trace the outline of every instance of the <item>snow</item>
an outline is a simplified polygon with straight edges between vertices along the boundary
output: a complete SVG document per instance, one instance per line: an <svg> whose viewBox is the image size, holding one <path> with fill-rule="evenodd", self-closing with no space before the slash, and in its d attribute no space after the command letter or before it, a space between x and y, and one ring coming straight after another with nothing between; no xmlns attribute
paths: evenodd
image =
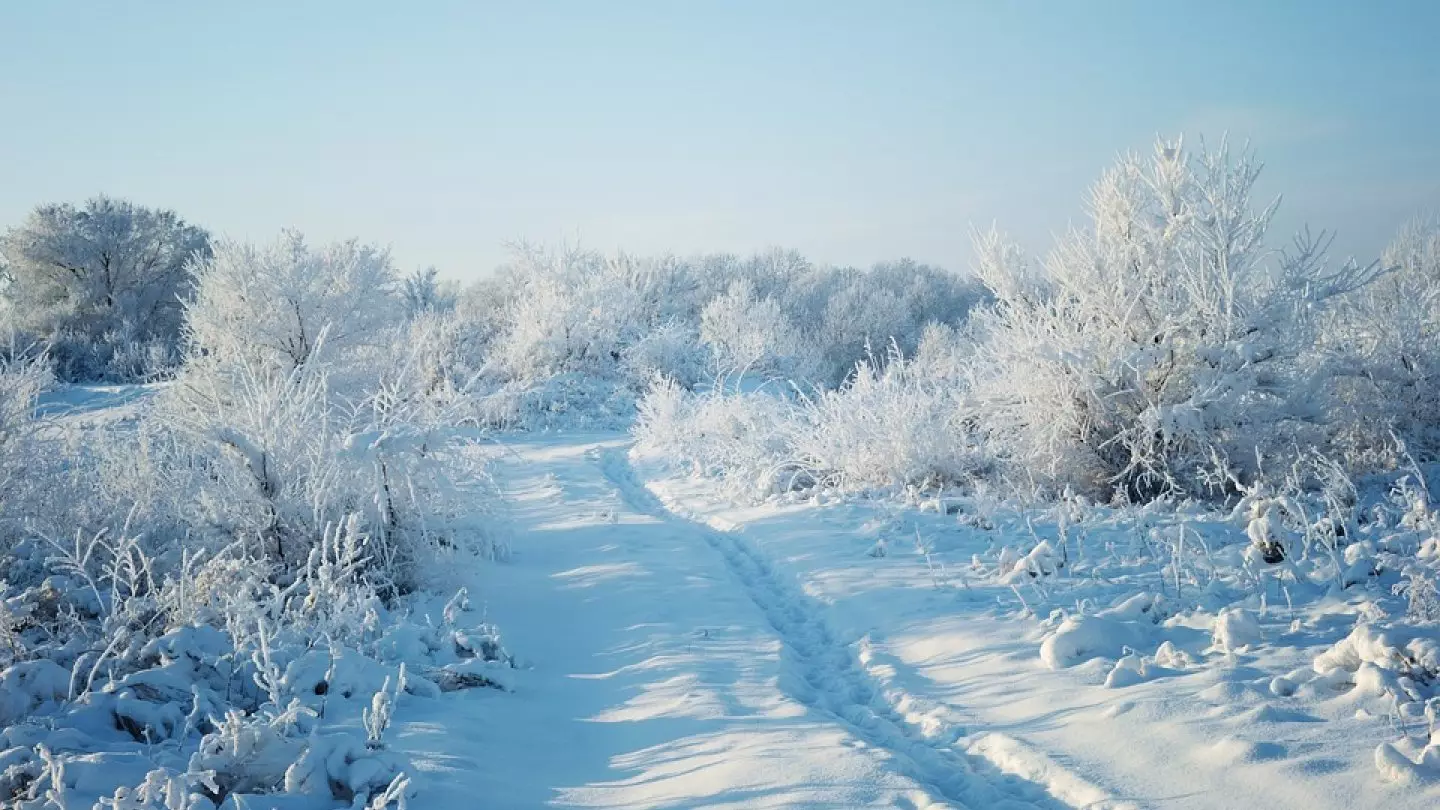
<svg viewBox="0 0 1440 810"><path fill-rule="evenodd" d="M1161 596L1114 586L1110 605L1053 622L1023 608L1005 577L960 576L972 555L986 556L978 530L962 530L931 541L928 561L896 527L913 521L927 534L950 516L874 501L731 504L713 482L674 476L653 460L631 458L625 438L603 435L510 440L501 474L514 505L516 549L510 562L477 571L471 590L486 595L486 613L519 642L513 692L462 692L459 707L443 703L399 713L398 738L420 772L428 807L459 807L479 792L503 807L1018 807L1339 808L1359 806L1429 807L1440 797L1420 747L1392 746L1392 728L1362 691L1314 678L1328 661L1388 660L1412 642L1356 629L1353 643L1334 621L1291 635L1283 617L1234 606L1207 614L1179 613ZM878 536L889 535L889 554L872 555Z"/></svg>
<svg viewBox="0 0 1440 810"><path fill-rule="evenodd" d="M517 537L525 537L507 564L477 571L472 591L486 594L486 614L518 639L522 662L514 692L472 691L428 711L397 711L396 738L423 776L426 807L467 807L480 794L496 807L768 807L1063 807L1034 782L1008 775L954 745L953 729L926 725L890 701L851 646L827 627L823 615L722 533L669 514L631 475L623 441L610 438L587 441L531 440L510 443L501 475L513 500Z"/></svg>
<svg viewBox="0 0 1440 810"><path fill-rule="evenodd" d="M408 615L395 614L365 651L341 645L295 649L276 642L274 678L257 671L257 684L305 700L248 717L217 702L215 663L233 649L225 631L196 624L150 639L131 659L147 663L70 709L71 671L42 659L9 666L0 676L0 785L57 778L70 806L150 807L200 789L199 773L231 792L276 807L332 808L345 795L444 810L473 807L668 808L717 807L1273 808L1428 807L1440 799L1440 742L1424 732L1439 704L1428 686L1440 660L1435 633L1386 621L1370 582L1282 608L1234 588L1216 572L1228 564L1245 577L1246 524L1189 512L1174 516L1207 541L1209 584L1148 561L1130 523L1168 532L1160 513L1082 507L1063 512L976 512L968 500L775 496L741 505L726 499L724 482L678 474L661 458L636 453L628 436L605 433L501 436L495 478L505 499L511 554L502 561L475 559L448 571L450 589L417 596ZM1346 558L1380 560L1384 537ZM319 589L344 567L314 567ZM207 716L216 727L189 753ZM118 408L144 401L127 393Z"/></svg>
<svg viewBox="0 0 1440 810"><path fill-rule="evenodd" d="M1114 570L1038 576L1020 592L1008 575L1022 558L998 553L994 546L1019 540L1003 526L992 532L887 499L829 502L775 497L761 504L736 505L722 498L723 485L672 474L660 458L638 460L647 486L668 510L722 532L729 543L760 560L839 637L865 649L875 685L894 702L925 707L944 720L957 745L1001 769L1045 786L1049 794L1075 807L1111 803L1188 808L1265 806L1277 808L1430 807L1440 798L1440 789L1428 775L1425 744L1393 744L1396 722L1423 734L1425 719L1402 719L1390 707L1408 661L1421 669L1435 634L1425 631L1386 636L1358 623L1352 606L1323 601L1306 614L1236 603L1214 610L1177 610L1167 600L1124 581ZM1064 607L1070 581L1089 601L1110 594L1108 607ZM887 556L871 555L878 535L892 537ZM901 538L925 534L924 547ZM975 571L974 559L992 570ZM1105 541L1091 534L1091 548Z"/></svg>

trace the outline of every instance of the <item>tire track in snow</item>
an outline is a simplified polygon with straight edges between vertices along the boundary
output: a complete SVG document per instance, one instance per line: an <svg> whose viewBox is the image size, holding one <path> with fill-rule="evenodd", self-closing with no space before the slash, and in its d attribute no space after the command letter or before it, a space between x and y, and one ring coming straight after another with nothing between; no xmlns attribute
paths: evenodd
<svg viewBox="0 0 1440 810"><path fill-rule="evenodd" d="M961 732L949 726L937 727L903 708L906 696L877 682L848 644L836 637L811 599L776 572L768 560L737 535L676 515L638 480L629 461L626 447L602 449L595 460L627 506L639 512L684 528L704 539L721 557L780 638L791 664L781 678L781 687L796 700L837 720L859 739L891 754L902 773L922 784L947 803L963 808L1007 810L1056 810L1073 806L1048 793L1042 785L1003 773L988 760L964 752L955 745Z"/></svg>

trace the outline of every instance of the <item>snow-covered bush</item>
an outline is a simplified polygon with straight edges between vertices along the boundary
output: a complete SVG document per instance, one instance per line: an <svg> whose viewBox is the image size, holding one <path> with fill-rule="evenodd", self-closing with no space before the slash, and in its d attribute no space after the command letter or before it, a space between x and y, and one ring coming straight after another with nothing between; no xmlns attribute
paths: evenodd
<svg viewBox="0 0 1440 810"><path fill-rule="evenodd" d="M445 403L410 395L405 378L377 381L375 390L350 407L336 407L325 365L311 362L284 373L259 373L245 365L193 374L188 370L159 398L150 428L174 435L168 449L176 486L152 495L148 512L177 528L189 527L195 540L210 536L217 545L239 542L293 570L322 539L326 526L349 514L358 515L371 542L370 560L393 587L412 588L421 569L436 554L460 549L495 554L494 536L476 517L488 497L479 452L444 421Z"/></svg>
<svg viewBox="0 0 1440 810"><path fill-rule="evenodd" d="M1340 447L1358 466L1394 465L1392 434L1424 461L1440 456L1440 219L1429 218L1407 224L1380 261L1385 272L1373 282L1341 298L1328 319L1323 338L1335 384L1335 430Z"/></svg>
<svg viewBox="0 0 1440 810"><path fill-rule="evenodd" d="M800 331L784 314L778 301L772 297L759 298L750 281L740 280L733 283L727 291L707 304L701 314L700 339L712 351L718 376L742 379L751 371L767 376L809 381L817 375L819 359Z"/></svg>
<svg viewBox="0 0 1440 810"><path fill-rule="evenodd" d="M1136 500L1172 493L1208 495L1232 476L1247 480L1257 473L1256 458L1312 441L1307 427L1319 421L1316 370L1298 361L1315 341L1319 310L1331 297L1357 289L1369 274L1349 264L1333 272L1324 269L1324 240L1301 237L1272 267L1263 241L1276 207L1252 208L1251 193L1261 166L1248 154L1235 154L1225 145L1191 154L1176 145L1160 144L1150 158L1126 157L1094 187L1089 202L1090 226L1067 233L1040 268L1033 268L994 233L978 239L979 271L997 301L980 316L971 381L987 439L1010 463L1055 486L1103 496L1116 489Z"/></svg>
<svg viewBox="0 0 1440 810"><path fill-rule="evenodd" d="M502 330L492 346L491 361L507 379L532 381L559 374L578 373L603 376L617 364L622 348L635 340L644 329L640 297L635 289L623 282L624 259L609 260L598 254L572 250L557 254L535 249L524 250L510 272L509 293Z"/></svg>
<svg viewBox="0 0 1440 810"><path fill-rule="evenodd" d="M169 509L171 525L190 527L222 544L241 542L293 570L321 540L326 527L347 515L358 515L371 542L370 559L396 587L412 587L419 568L433 553L479 541L478 551L494 554L493 535L470 523L459 533L456 525L486 500L480 455L457 430L470 413L467 334L450 313L427 311L404 321L392 269L384 253L352 241L312 250L298 234L289 233L267 248L221 243L213 260L196 268L197 296L190 308L190 354L174 385L158 397L153 426L173 457L163 463L187 476L167 490L187 492L182 506L165 493L144 503L162 513Z"/></svg>
<svg viewBox="0 0 1440 810"><path fill-rule="evenodd" d="M714 389L696 393L685 390L674 381L662 378L655 382L639 404L634 430L640 452L658 454L684 471L720 479L732 495L744 499L758 498L798 486L809 486L814 483L792 457L791 433L801 422L794 402L766 391L732 392Z"/></svg>
<svg viewBox="0 0 1440 810"><path fill-rule="evenodd" d="M637 393L628 380L569 373L531 381L518 380L504 381L483 380L476 390L473 417L480 428L507 431L575 430L624 430L635 418Z"/></svg>
<svg viewBox="0 0 1440 810"><path fill-rule="evenodd" d="M719 380L733 380L740 373L833 388L876 348L881 363L889 358L884 348L896 343L905 352L914 351L927 322L959 325L985 293L977 282L904 260L865 270L813 266L795 252L774 250L743 258L729 255L645 258L572 250L556 252L524 247L498 277L482 280L461 293L455 310L458 321L471 336L472 357L482 358L479 389L489 424L526 427L610 424L614 415L633 411L634 398L659 373L692 388Z"/></svg>
<svg viewBox="0 0 1440 810"><path fill-rule="evenodd" d="M958 326L966 322L971 309L986 299L984 289L975 278L962 277L906 260L879 264L867 271L841 269L812 272L813 280L801 281L814 286L807 296L790 292L790 299L811 300L799 306L792 304L788 310L793 321L806 325L809 339L819 346L824 356L824 384L838 386L861 362L877 358L883 362L890 360L889 346L899 347L901 356L912 356L917 350L927 325Z"/></svg>
<svg viewBox="0 0 1440 810"><path fill-rule="evenodd" d="M641 402L635 430L641 452L658 453L695 473L724 479L738 496L755 497L796 489L827 488L845 491L961 488L988 473L989 458L976 440L974 421L962 389L945 378L926 376L923 367L904 359L895 348L887 363L865 362L839 389L787 394L781 389L734 392L718 388L692 394L668 379L656 382Z"/></svg>
<svg viewBox="0 0 1440 810"><path fill-rule="evenodd" d="M312 249L298 232L288 231L272 244L257 246L231 241L217 243L213 256L195 265L195 294L184 310L190 356L200 355L224 363L257 364L286 372L306 363L321 346L339 363L354 362L359 354L383 345L390 329L400 323L404 310L397 291L399 280L386 252L353 240Z"/></svg>
<svg viewBox="0 0 1440 810"><path fill-rule="evenodd" d="M210 236L171 211L151 209L102 196L87 201L82 208L67 204L40 205L21 226L10 229L0 240L0 267L4 268L0 297L6 298L13 327L47 343L58 373L68 380L135 380L162 371L177 360L183 300L189 293L188 264L209 256Z"/></svg>
<svg viewBox="0 0 1440 810"><path fill-rule="evenodd" d="M876 360L862 362L839 389L819 391L801 401L802 423L792 434L792 456L817 481L842 490L884 489L897 491L910 486L929 490L967 485L989 473L990 462L974 430L975 416L963 390L945 378L929 376L927 367L901 357L898 347L894 347L882 369Z"/></svg>
<svg viewBox="0 0 1440 810"><path fill-rule="evenodd" d="M695 328L679 320L672 320L661 324L622 351L621 362L623 370L630 379L638 381L650 380L658 375L678 382L688 388L692 388L706 378L711 370L708 357Z"/></svg>

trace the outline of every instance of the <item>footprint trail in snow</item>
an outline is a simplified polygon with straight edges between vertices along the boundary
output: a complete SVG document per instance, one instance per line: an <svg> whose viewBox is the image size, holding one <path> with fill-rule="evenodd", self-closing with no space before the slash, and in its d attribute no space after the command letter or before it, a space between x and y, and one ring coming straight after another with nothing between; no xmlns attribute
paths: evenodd
<svg viewBox="0 0 1440 810"><path fill-rule="evenodd" d="M467 574L473 593L484 594L489 617L506 630L507 644L529 667L517 672L511 693L476 690L423 714L417 705L400 717L399 742L421 770L430 807L469 807L481 795L495 808L829 808L874 807L1055 810L1078 805L1050 796L1041 784L1006 773L955 744L961 729L920 710L870 674L861 647L838 637L826 623L820 606L787 581L745 539L672 514L638 481L626 457L627 441L597 437L588 442L539 438L515 445L499 472L514 502L514 559Z"/></svg>

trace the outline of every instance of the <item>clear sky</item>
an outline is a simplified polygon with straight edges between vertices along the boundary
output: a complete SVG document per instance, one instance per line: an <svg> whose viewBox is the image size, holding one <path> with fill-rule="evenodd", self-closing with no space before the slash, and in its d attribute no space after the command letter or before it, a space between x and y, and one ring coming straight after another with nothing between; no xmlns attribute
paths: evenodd
<svg viewBox="0 0 1440 810"><path fill-rule="evenodd" d="M171 209L223 235L261 240L290 225L320 240L353 236L389 245L402 268L434 263L448 277L478 277L504 258L506 242L524 239L644 253L796 247L820 262L859 264L902 255L960 269L969 264L969 227L995 222L1035 248L1083 214L1082 192L1119 151L1147 148L1157 134L1248 137L1267 164L1263 190L1286 195L1279 227L1338 228L1340 250L1370 256L1408 216L1440 205L1440 2L1330 0L1010 2L438 2L14 2L0 2L0 225L15 224L38 202L81 199L99 192Z"/></svg>

